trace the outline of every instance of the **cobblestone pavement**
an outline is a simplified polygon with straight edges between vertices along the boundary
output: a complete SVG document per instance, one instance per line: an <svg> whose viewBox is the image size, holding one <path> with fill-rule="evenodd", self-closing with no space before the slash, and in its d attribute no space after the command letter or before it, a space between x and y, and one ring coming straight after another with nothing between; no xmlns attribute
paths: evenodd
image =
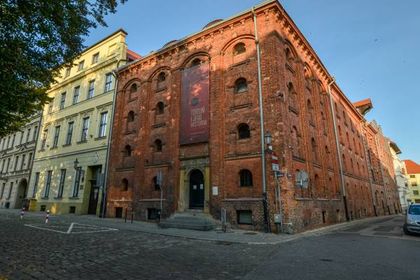
<svg viewBox="0 0 420 280"><path fill-rule="evenodd" d="M0 213L0 278L13 279L240 279L270 253L273 249L268 246L236 244L225 242L210 242L158 235L120 229L111 231L90 232L103 229L99 226L87 227L79 227L76 232L85 232L80 234L65 234L69 226L68 221L53 220L46 226L39 217L26 217L21 221L18 217L11 215L7 216ZM44 230L40 228L50 229L55 231ZM31 227L24 225L32 225L37 228Z"/></svg>
<svg viewBox="0 0 420 280"><path fill-rule="evenodd" d="M163 235L152 225L145 225L140 223L126 224L119 220L105 220L87 216L69 216L51 217L49 224L44 224L44 216L40 214L29 214L21 221L17 211L0 211L0 280L7 279L253 279L400 279L417 279L420 272L417 263L420 258L420 236L406 236L401 233L402 217L389 217L353 222L346 225L301 235L294 238L278 237L283 243L270 243L275 237L261 238L269 243L263 245L230 242L232 236L250 238L239 231L229 235L219 235L221 240L213 240L218 233L209 233L173 231L164 231ZM209 237L214 241L195 240L190 237L194 235Z"/></svg>

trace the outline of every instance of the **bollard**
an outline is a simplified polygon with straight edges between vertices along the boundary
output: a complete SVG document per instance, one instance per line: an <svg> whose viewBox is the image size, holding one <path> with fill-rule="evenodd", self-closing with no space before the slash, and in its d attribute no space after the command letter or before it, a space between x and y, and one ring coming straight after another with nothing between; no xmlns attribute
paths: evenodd
<svg viewBox="0 0 420 280"><path fill-rule="evenodd" d="M20 214L20 219L22 220L24 216L24 214L25 208L23 207Z"/></svg>
<svg viewBox="0 0 420 280"><path fill-rule="evenodd" d="M49 215L50 211L48 210L47 209L45 220L46 225L49 221Z"/></svg>

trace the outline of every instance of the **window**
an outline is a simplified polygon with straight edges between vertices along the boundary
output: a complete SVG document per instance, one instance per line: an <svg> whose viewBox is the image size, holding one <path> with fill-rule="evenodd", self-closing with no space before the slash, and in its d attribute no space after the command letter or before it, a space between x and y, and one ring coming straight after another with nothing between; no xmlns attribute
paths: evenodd
<svg viewBox="0 0 420 280"><path fill-rule="evenodd" d="M89 117L84 117L86 118L83 118L82 127L81 140L79 141L83 142L86 142L87 140L88 133L89 127L90 119Z"/></svg>
<svg viewBox="0 0 420 280"><path fill-rule="evenodd" d="M127 116L127 122L133 122L134 120L135 115L133 111L130 111Z"/></svg>
<svg viewBox="0 0 420 280"><path fill-rule="evenodd" d="M53 144L52 148L56 148L58 145L60 130L60 126L56 126L55 129Z"/></svg>
<svg viewBox="0 0 420 280"><path fill-rule="evenodd" d="M35 126L34 129L33 133L33 137L32 140L34 141L35 140L37 136L38 126Z"/></svg>
<svg viewBox="0 0 420 280"><path fill-rule="evenodd" d="M248 86L247 81L245 78L240 78L235 81L235 87L234 89L235 93L239 93L246 92L248 90Z"/></svg>
<svg viewBox="0 0 420 280"><path fill-rule="evenodd" d="M65 145L70 145L72 140L72 136L73 132L74 122L72 121L73 122L69 122L68 125L67 135Z"/></svg>
<svg viewBox="0 0 420 280"><path fill-rule="evenodd" d="M107 120L107 116L108 112L103 112L102 114L101 112L100 119L99 133L98 137L104 137L106 136Z"/></svg>
<svg viewBox="0 0 420 280"><path fill-rule="evenodd" d="M122 181L122 191L128 191L128 181L125 177Z"/></svg>
<svg viewBox="0 0 420 280"><path fill-rule="evenodd" d="M94 97L94 88L95 80L90 80L92 81L89 81L88 91L87 98L88 99L90 99Z"/></svg>
<svg viewBox="0 0 420 280"><path fill-rule="evenodd" d="M236 55L238 55L246 52L246 48L244 43L240 42L242 43L239 43L234 46L234 50L233 54Z"/></svg>
<svg viewBox="0 0 420 280"><path fill-rule="evenodd" d="M50 190L51 183L52 171L53 170L49 170L48 172L47 170L46 178L44 194L43 198L48 198Z"/></svg>
<svg viewBox="0 0 420 280"><path fill-rule="evenodd" d="M124 149L124 155L128 157L130 157L132 154L132 150L130 145L126 145Z"/></svg>
<svg viewBox="0 0 420 280"><path fill-rule="evenodd" d="M81 176L82 171L81 167L78 167L75 172L76 172L75 177L75 179L73 189L72 197L78 197L79 190L80 186Z"/></svg>
<svg viewBox="0 0 420 280"><path fill-rule="evenodd" d="M252 225L252 211L250 210L237 210L237 223L239 224Z"/></svg>
<svg viewBox="0 0 420 280"><path fill-rule="evenodd" d="M239 171L240 179L240 186L243 187L248 187L253 186L253 182L252 175L251 171L250 171L247 169L243 169Z"/></svg>
<svg viewBox="0 0 420 280"><path fill-rule="evenodd" d="M50 102L48 104L48 113L52 113L53 109L54 102L54 98L52 98Z"/></svg>
<svg viewBox="0 0 420 280"><path fill-rule="evenodd" d="M160 139L156 139L154 143L156 153L157 152L161 152L162 150L162 141Z"/></svg>
<svg viewBox="0 0 420 280"><path fill-rule="evenodd" d="M201 60L198 58L197 58L193 60L191 64L191 67L197 66L201 64Z"/></svg>
<svg viewBox="0 0 420 280"><path fill-rule="evenodd" d="M243 124L239 124L237 128L238 132L238 138L241 139L245 139L250 138L250 130L248 124L241 123Z"/></svg>
<svg viewBox="0 0 420 280"><path fill-rule="evenodd" d="M159 74L157 78L157 90L160 90L165 88L166 82L166 76L164 72L163 72L159 73Z"/></svg>
<svg viewBox="0 0 420 280"><path fill-rule="evenodd" d="M45 129L43 132L43 134L41 142L41 150L44 150L46 145L46 141L48 136L48 129Z"/></svg>
<svg viewBox="0 0 420 280"><path fill-rule="evenodd" d="M113 74L110 73L106 74L105 81L105 87L104 92L107 92L113 89L112 86L112 75Z"/></svg>
<svg viewBox="0 0 420 280"><path fill-rule="evenodd" d="M154 176L152 180L152 185L154 186L154 190L160 190L160 184L158 182L157 176Z"/></svg>
<svg viewBox="0 0 420 280"><path fill-rule="evenodd" d="M71 73L71 67L67 67L66 70L65 74L65 78L69 77Z"/></svg>
<svg viewBox="0 0 420 280"><path fill-rule="evenodd" d="M31 128L28 128L26 138L26 142L29 142L31 130Z"/></svg>
<svg viewBox="0 0 420 280"><path fill-rule="evenodd" d="M315 162L318 161L318 157L317 146L316 142L314 138L311 138L311 144L313 156L313 159Z"/></svg>
<svg viewBox="0 0 420 280"><path fill-rule="evenodd" d="M419 191L417 190L413 190L413 195L419 195Z"/></svg>
<svg viewBox="0 0 420 280"><path fill-rule="evenodd" d="M21 166L20 165L20 170L24 170L25 165L26 155L22 155Z"/></svg>
<svg viewBox="0 0 420 280"><path fill-rule="evenodd" d="M73 101L73 105L78 103L80 94L80 86L78 86L74 88Z"/></svg>
<svg viewBox="0 0 420 280"><path fill-rule="evenodd" d="M416 185L417 187L417 182L411 182L411 186L415 187Z"/></svg>
<svg viewBox="0 0 420 280"><path fill-rule="evenodd" d="M10 182L10 186L7 198L8 199L12 198L11 197L12 192L14 184L14 182Z"/></svg>
<svg viewBox="0 0 420 280"><path fill-rule="evenodd" d="M31 165L31 162L33 154L31 153L30 152L28 156L27 169L29 169Z"/></svg>
<svg viewBox="0 0 420 280"><path fill-rule="evenodd" d="M90 64L94 64L98 63L99 57L99 53L95 53L94 55L93 53L92 59L92 63Z"/></svg>
<svg viewBox="0 0 420 280"><path fill-rule="evenodd" d="M66 92L62 92L64 93L61 93L60 104L60 110L61 110L65 108Z"/></svg>
<svg viewBox="0 0 420 280"><path fill-rule="evenodd" d="M164 113L164 103L162 102L158 102L156 106L156 114L158 114L159 115Z"/></svg>
<svg viewBox="0 0 420 280"><path fill-rule="evenodd" d="M65 183L66 169L61 169L60 172L60 178L59 185L58 189L57 198L62 198L63 194L64 186Z"/></svg>
<svg viewBox="0 0 420 280"><path fill-rule="evenodd" d="M16 171L18 166L19 156L16 156L15 159L14 165L14 169L12 170Z"/></svg>
<svg viewBox="0 0 420 280"><path fill-rule="evenodd" d="M79 62L78 67L78 71L79 71L83 70L84 66L84 60L83 60Z"/></svg>
<svg viewBox="0 0 420 280"><path fill-rule="evenodd" d="M414 175L410 175L410 178L416 178L416 176Z"/></svg>
<svg viewBox="0 0 420 280"><path fill-rule="evenodd" d="M3 183L2 185L2 189L0 195L0 199L4 198L3 197L6 184L7 183Z"/></svg>

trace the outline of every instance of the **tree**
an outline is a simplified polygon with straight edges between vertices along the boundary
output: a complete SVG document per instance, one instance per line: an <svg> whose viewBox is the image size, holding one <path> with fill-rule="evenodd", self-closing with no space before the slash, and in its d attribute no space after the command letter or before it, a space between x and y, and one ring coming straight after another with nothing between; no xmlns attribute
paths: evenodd
<svg viewBox="0 0 420 280"><path fill-rule="evenodd" d="M89 32L89 28L95 28L99 25L106 26L104 16L110 13L115 13L118 3L124 3L126 0L18 0L1 0L0 5L0 137L15 131L27 122L29 118L41 110L50 100L45 92L54 81L62 67L69 66L83 49L83 39Z"/></svg>

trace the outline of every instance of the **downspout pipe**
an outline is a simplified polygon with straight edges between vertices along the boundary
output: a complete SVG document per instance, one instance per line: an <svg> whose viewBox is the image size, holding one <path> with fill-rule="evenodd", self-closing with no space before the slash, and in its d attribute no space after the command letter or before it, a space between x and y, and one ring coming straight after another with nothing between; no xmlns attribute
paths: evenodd
<svg viewBox="0 0 420 280"><path fill-rule="evenodd" d="M346 219L348 221L350 220L349 216L348 209L345 184L343 166L342 157L339 140L337 128L336 118L335 113L333 99L331 91L331 86L335 83L335 79L333 76L331 81L328 85L328 92L330 103L330 107L333 123L334 133L337 151L339 162L340 182L343 201Z"/></svg>
<svg viewBox="0 0 420 280"><path fill-rule="evenodd" d="M268 211L267 193L266 178L266 168L265 145L265 141L264 134L265 136L264 121L263 105L262 86L261 61L260 49L260 45L258 35L257 23L257 19L255 11L255 7L253 7L252 10L254 25L254 32L256 49L257 59L257 67L258 89L259 104L260 122L260 131L261 153L262 182L263 205L264 221L266 232L270 232L269 216Z"/></svg>
<svg viewBox="0 0 420 280"><path fill-rule="evenodd" d="M112 102L112 111L111 116L110 127L108 137L107 150L105 162L105 166L102 190L102 206L101 213L100 217L105 218L106 211L107 195L107 184L108 180L107 179L109 171L109 163L111 144L115 113L116 103L116 96L118 92L118 74L116 70L112 71L112 73L115 79L115 84L114 88L115 92L113 95ZM118 69L118 65L121 61L120 59L117 63L117 67Z"/></svg>

